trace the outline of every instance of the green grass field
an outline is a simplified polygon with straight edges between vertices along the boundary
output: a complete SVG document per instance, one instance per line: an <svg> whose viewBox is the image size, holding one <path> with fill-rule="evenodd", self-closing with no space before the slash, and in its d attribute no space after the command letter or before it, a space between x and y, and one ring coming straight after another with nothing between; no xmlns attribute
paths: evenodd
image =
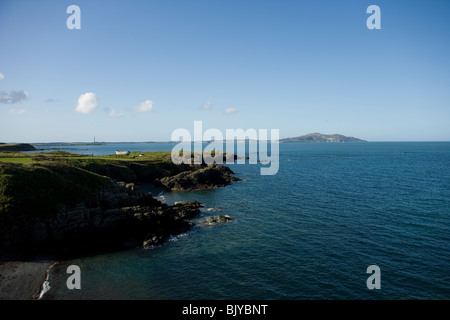
<svg viewBox="0 0 450 320"><path fill-rule="evenodd" d="M118 156L114 154L101 156L90 156L65 152L63 151L54 151L52 152L33 153L11 152L0 152L0 161L3 162L29 164L41 161L61 161L66 162L74 160L82 160L88 162L92 160L125 161L130 162L130 161L137 162L148 162L148 161L161 163L162 162L171 162L171 152L133 152L128 155L122 155Z"/></svg>
<svg viewBox="0 0 450 320"><path fill-rule="evenodd" d="M71 153L63 151L57 151L36 153L8 152L0 152L0 162L4 162L28 164L44 161L61 161L67 163L71 161L87 163L91 161L97 162L102 161L119 162L117 161L144 163L144 162L161 163L172 163L170 151L133 152L128 155L114 155L116 154L97 156L93 156ZM191 152L192 157L195 152ZM211 154L214 155L214 150Z"/></svg>
<svg viewBox="0 0 450 320"><path fill-rule="evenodd" d="M0 157L0 162L20 163L25 164L29 164L33 162L33 158L23 157L24 158L14 157Z"/></svg>

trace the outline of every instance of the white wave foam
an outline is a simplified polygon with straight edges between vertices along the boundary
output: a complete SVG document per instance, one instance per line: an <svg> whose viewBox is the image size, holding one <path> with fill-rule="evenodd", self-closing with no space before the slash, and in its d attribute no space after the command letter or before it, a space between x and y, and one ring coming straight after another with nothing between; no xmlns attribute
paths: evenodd
<svg viewBox="0 0 450 320"><path fill-rule="evenodd" d="M172 235L170 236L168 241L170 242L174 242L179 240L180 238L185 237L189 234L187 233L181 233L183 234L175 235L176 236Z"/></svg>
<svg viewBox="0 0 450 320"><path fill-rule="evenodd" d="M57 262L53 262L49 267L46 272L46 276L45 280L42 285L42 289L39 295L38 301L39 300L41 300L44 296L51 288L49 279L50 277L50 272L53 267Z"/></svg>

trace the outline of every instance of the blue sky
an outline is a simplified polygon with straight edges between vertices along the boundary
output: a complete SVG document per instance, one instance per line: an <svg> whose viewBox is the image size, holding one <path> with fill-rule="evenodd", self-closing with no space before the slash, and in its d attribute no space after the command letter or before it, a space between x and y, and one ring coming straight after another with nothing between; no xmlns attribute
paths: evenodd
<svg viewBox="0 0 450 320"><path fill-rule="evenodd" d="M313 132L344 134L374 141L450 140L450 1L311 0L307 1L224 0L92 1L74 0L68 1L0 0L0 142L92 141L94 136L99 141L136 141L169 140L173 130L179 128L193 129L193 120L202 120L205 128L280 129L280 137L291 137ZM81 8L81 30L68 30L66 8L73 3ZM366 8L373 3L381 8L381 30L368 30Z"/></svg>

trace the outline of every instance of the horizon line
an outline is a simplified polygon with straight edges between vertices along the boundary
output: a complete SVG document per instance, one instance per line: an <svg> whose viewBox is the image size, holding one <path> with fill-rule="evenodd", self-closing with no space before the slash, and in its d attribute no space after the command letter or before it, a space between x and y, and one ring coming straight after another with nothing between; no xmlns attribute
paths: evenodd
<svg viewBox="0 0 450 320"><path fill-rule="evenodd" d="M76 144L93 145L108 144L131 143L129 144L136 143L179 143L184 141L178 141L164 140L158 141L149 140L147 141L97 141L93 142L81 141L62 141L40 142L0 142L0 144L25 144L38 145L45 144L43 145L60 144ZM280 141L287 138L282 138L278 140L281 143L289 143L287 144L296 143L328 143L337 144L341 143L350 144L368 143L389 142L450 142L450 140L368 140L360 142L326 142L306 141L284 142ZM264 140L254 139L241 139L237 140L219 140L215 141L224 143L231 142L241 142L248 141L252 142L267 141L277 141L268 139ZM191 143L199 142L206 143L210 143L215 140L209 140L207 141L191 141Z"/></svg>

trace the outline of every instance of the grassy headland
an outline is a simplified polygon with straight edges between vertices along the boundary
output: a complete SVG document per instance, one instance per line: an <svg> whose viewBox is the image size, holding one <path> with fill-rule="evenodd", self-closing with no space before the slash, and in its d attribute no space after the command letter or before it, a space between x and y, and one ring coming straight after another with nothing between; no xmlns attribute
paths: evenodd
<svg viewBox="0 0 450 320"><path fill-rule="evenodd" d="M177 174L190 169L188 165L179 166L172 163L169 152L146 152L132 153L128 156L117 156L113 155L101 156L89 156L59 151L40 153L0 152L0 215L21 213L46 214L56 213L60 205L73 205L90 195L94 195L103 187L111 185L115 181L121 181L129 183L144 182L152 183L161 178Z"/></svg>

